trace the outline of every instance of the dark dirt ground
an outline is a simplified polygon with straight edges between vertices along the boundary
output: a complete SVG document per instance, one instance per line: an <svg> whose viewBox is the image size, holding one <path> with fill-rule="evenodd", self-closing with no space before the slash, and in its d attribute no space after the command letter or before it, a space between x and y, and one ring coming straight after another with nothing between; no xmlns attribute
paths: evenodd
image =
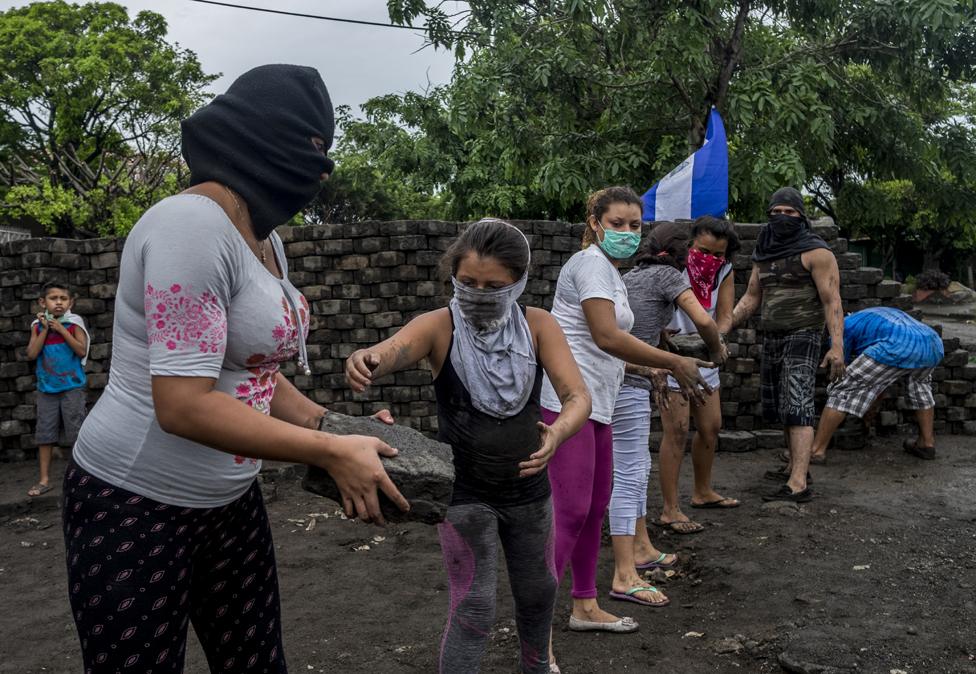
<svg viewBox="0 0 976 674"><path fill-rule="evenodd" d="M674 602L663 610L604 600L603 605L636 617L642 626L636 635L576 634L564 629L568 614L568 582L564 582L557 607L555 642L559 663L566 674L629 672L770 672L787 671L897 673L976 672L976 439L944 436L938 461L924 463L895 449L901 438L878 439L865 451L834 451L827 466L813 468L817 499L801 506L763 506L759 496L770 484L761 480L762 471L778 463L772 451L719 455L716 466L717 488L744 501L738 510L705 511L706 532L691 537L651 533L660 548L680 553L680 572L660 585ZM338 518L335 504L300 492L293 469L270 470L277 496L268 506L276 538L287 654L292 672L433 672L448 599L435 530L425 525L397 525L383 530ZM22 495L34 477L32 463L0 465L0 673L80 672L79 648L68 608L56 490L27 507ZM497 620L483 672L516 672L516 643L511 599L502 580ZM206 672L206 663L192 635L186 672ZM610 549L602 549L600 591L607 592L612 571ZM650 501L656 505L659 495L654 474ZM690 460L685 462L684 491L690 481Z"/></svg>

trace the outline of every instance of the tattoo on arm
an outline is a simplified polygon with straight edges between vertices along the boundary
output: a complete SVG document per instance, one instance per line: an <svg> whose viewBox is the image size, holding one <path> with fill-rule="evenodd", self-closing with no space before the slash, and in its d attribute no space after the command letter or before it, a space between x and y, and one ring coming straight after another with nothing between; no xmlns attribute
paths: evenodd
<svg viewBox="0 0 976 674"><path fill-rule="evenodd" d="M394 359L391 367L389 371L396 371L401 369L410 364L409 362L410 350L408 346L409 345L397 343L394 355Z"/></svg>

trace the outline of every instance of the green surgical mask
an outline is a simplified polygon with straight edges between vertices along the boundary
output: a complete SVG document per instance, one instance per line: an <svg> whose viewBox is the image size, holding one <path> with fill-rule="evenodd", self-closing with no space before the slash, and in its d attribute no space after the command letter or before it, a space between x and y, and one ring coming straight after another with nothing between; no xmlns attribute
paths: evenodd
<svg viewBox="0 0 976 674"><path fill-rule="evenodd" d="M620 232L613 230L608 230L601 225L605 236L599 243L600 248L609 256L616 259L625 259L634 255L640 246L641 238L640 234L636 232Z"/></svg>

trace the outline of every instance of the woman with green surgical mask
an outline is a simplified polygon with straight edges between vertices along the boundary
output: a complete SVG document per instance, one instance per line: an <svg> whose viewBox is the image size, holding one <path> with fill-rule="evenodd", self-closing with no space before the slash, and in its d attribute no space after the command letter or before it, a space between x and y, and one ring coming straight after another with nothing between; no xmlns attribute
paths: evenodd
<svg viewBox="0 0 976 674"><path fill-rule="evenodd" d="M617 395L624 375L625 363L670 370L687 395L700 400L705 383L698 372L700 361L671 354L649 345L630 334L634 319L618 267L639 248L642 223L642 202L630 187L610 187L591 194L587 206L588 215L582 250L571 257L560 271L551 314L560 324L592 397L592 413L580 431L561 444L548 465L554 511L555 537L554 561L558 579L569 564L573 572L573 608L568 627L574 631L634 632L639 626L633 618L619 617L601 609L597 602L596 571L602 524L610 498L613 457L611 420ZM654 588L643 583L620 585L614 584L609 595L634 599L645 605L666 605L667 599ZM559 398L547 378L543 383L541 400L543 422L553 424L561 409Z"/></svg>

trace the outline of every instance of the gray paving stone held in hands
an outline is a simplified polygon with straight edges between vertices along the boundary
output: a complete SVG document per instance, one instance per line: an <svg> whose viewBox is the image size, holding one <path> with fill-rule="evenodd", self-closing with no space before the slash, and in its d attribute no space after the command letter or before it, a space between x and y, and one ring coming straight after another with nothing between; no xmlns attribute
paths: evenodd
<svg viewBox="0 0 976 674"><path fill-rule="evenodd" d="M385 470L405 498L410 502L411 508L404 514L380 491L380 503L384 517L391 522L416 521L435 525L443 520L452 495L454 475L451 447L431 439L417 431L403 425L388 425L369 417L355 417L329 412L322 420L319 430L339 435L365 435L377 437L398 450L398 455L391 458L381 457ZM341 495L329 472L310 465L302 484L305 490L331 499L341 504Z"/></svg>
<svg viewBox="0 0 976 674"><path fill-rule="evenodd" d="M710 357L709 350L700 336L696 334L691 334L687 335L675 335L670 337L669 340L680 356L696 358L705 361L709 361Z"/></svg>

